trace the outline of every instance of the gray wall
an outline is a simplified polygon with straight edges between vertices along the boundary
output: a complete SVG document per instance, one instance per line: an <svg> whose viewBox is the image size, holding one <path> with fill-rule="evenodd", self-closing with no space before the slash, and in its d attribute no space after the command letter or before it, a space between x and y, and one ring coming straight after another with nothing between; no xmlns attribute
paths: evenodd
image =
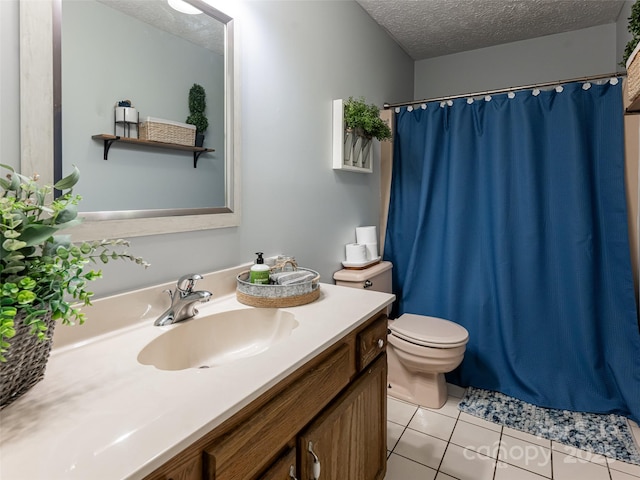
<svg viewBox="0 0 640 480"><path fill-rule="evenodd" d="M415 76L414 99L421 99L460 94L574 78L618 71L617 43L618 43L616 23L553 35L419 61L415 63Z"/></svg>
<svg viewBox="0 0 640 480"><path fill-rule="evenodd" d="M379 207L379 154L375 157L374 175L335 171L331 167L331 107L333 99L364 95L368 101L381 105L385 101L401 101L411 97L413 90L413 62L354 1L320 1L299 2L283 1L259 1L235 2L241 33L242 153L242 223L240 227L198 232L133 238L131 251L152 263L148 271L120 262L104 267L105 278L93 283L94 291L100 296L172 280L187 272L205 272L253 260L255 251L263 251L268 255L283 253L295 256L300 264L319 271L324 281L332 282L331 276L344 258L344 244L355 241L355 226L377 224ZM17 33L16 18L3 15L1 29L4 35L6 24ZM5 53L4 38L1 62L15 62L14 52ZM3 124L6 120L4 108L0 113ZM19 76L16 68L12 78ZM17 95L10 98L17 103Z"/></svg>
<svg viewBox="0 0 640 480"><path fill-rule="evenodd" d="M234 2L239 10L234 13L241 23L242 159L242 223L241 227L199 232L134 238L131 250L154 264L146 271L128 264L116 263L105 266L105 279L95 282L94 289L99 296L168 281L190 271L206 272L251 260L255 251L263 251L268 255L283 253L296 256L301 264L318 270L326 282L344 259L344 244L355 241L354 227L378 223L379 179L379 156L376 156L372 175L331 170L331 100L361 95L378 104L473 91L615 71L626 37L620 33L620 25L626 30L626 18L615 24L418 62L414 64L354 1L305 1L300 2L274 1ZM1 59L0 162L16 165L19 148L16 117L18 111L17 0L4 0L0 2Z"/></svg>
<svg viewBox="0 0 640 480"><path fill-rule="evenodd" d="M62 118L64 174L71 172L74 164L80 169L82 180L74 191L83 196L83 211L101 211L224 206L225 202L224 187L224 57L96 1L65 0L62 5ZM138 111L142 122L149 117L184 123L188 115L188 91L195 82L202 85L207 94L207 114L210 124L206 132L206 145L217 151L200 157L197 170L193 168L193 155L173 150L129 148L117 143L110 149L108 162L103 160L103 143L91 139L92 134L114 134L113 108L117 100L130 99Z"/></svg>

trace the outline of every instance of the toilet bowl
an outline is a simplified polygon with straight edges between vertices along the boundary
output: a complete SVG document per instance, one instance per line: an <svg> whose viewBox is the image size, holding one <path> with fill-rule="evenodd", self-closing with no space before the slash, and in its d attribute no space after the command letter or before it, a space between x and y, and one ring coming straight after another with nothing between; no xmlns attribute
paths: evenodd
<svg viewBox="0 0 640 480"><path fill-rule="evenodd" d="M448 394L444 374L454 370L462 362L468 339L468 332L463 326L441 318L405 313L395 320L389 320L388 348L387 346L389 395L413 403L430 408L441 408L446 402ZM363 270L342 269L334 274L335 284L356 288L364 288L391 293L391 263L385 261Z"/></svg>
<svg viewBox="0 0 640 480"><path fill-rule="evenodd" d="M462 362L468 339L468 332L462 326L441 318L410 314L404 314L397 319L389 322L388 347L388 378L389 388L388 392L391 396L430 408L441 408L446 402L448 395L444 374L454 370Z"/></svg>

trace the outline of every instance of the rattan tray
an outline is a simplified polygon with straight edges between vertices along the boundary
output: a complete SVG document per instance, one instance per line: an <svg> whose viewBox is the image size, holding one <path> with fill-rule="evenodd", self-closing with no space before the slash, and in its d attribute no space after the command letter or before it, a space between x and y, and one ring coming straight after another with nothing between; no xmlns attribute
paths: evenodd
<svg viewBox="0 0 640 480"><path fill-rule="evenodd" d="M312 280L294 285L265 285L249 283L249 271L244 271L237 276L237 280L236 297L240 303L247 305L256 307L277 308L293 307L310 303L318 299L320 294L319 274L312 270L305 268L297 267L300 270L312 272L315 276Z"/></svg>

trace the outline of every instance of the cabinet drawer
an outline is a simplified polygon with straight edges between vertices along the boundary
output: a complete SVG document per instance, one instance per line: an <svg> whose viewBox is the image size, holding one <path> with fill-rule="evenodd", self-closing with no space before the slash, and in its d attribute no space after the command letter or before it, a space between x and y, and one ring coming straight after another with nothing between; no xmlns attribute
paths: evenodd
<svg viewBox="0 0 640 480"><path fill-rule="evenodd" d="M387 315L380 315L375 321L358 333L357 338L357 367L358 371L362 370L370 363L381 353L385 351L387 343Z"/></svg>
<svg viewBox="0 0 640 480"><path fill-rule="evenodd" d="M348 384L353 373L350 360L350 347L343 343L309 367L302 367L299 377L284 390L276 394L258 411L229 432L219 438L212 444L205 448L204 454L206 478L213 480L241 480L253 478L270 463L294 436L329 402Z"/></svg>

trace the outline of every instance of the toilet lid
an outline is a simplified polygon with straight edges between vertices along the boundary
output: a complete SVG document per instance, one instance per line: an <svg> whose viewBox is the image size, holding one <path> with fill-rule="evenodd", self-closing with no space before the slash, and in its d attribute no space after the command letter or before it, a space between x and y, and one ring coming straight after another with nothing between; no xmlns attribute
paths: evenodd
<svg viewBox="0 0 640 480"><path fill-rule="evenodd" d="M468 331L462 326L450 321L441 318L405 313L390 324L389 328L394 335L407 341L419 345L438 348L451 348L464 345L468 342Z"/></svg>

